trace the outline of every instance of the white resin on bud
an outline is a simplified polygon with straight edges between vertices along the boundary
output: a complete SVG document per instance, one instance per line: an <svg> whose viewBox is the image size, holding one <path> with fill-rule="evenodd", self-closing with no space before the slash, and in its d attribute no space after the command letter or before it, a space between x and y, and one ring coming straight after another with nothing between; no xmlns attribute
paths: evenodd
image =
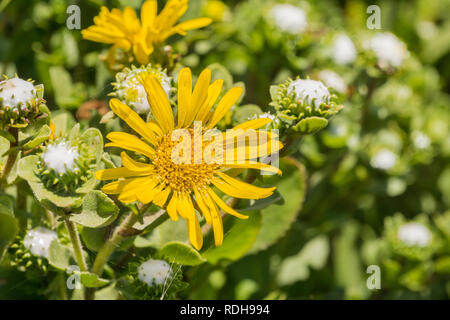
<svg viewBox="0 0 450 320"><path fill-rule="evenodd" d="M302 101L306 105L314 106L317 110L322 103L328 103L330 99L330 93L326 86L320 81L312 80L305 80L299 79L294 81L290 84L288 89L289 93L294 92L296 93L296 99Z"/></svg>
<svg viewBox="0 0 450 320"><path fill-rule="evenodd" d="M306 30L307 24L308 26L306 13L301 9L295 6L288 4L280 4L275 6L270 10L270 15L273 20L275 25L281 30L288 33L293 34L299 34Z"/></svg>
<svg viewBox="0 0 450 320"><path fill-rule="evenodd" d="M161 285L165 283L172 275L173 271L169 264L163 260L150 259L140 265L138 269L138 279L143 282L150 286L157 285Z"/></svg>
<svg viewBox="0 0 450 320"><path fill-rule="evenodd" d="M75 160L80 156L76 148L72 147L66 142L62 142L60 143L52 144L48 145L46 149L42 155L42 159L47 167L53 169L60 174L66 173L67 170L73 171L76 167Z"/></svg>
<svg viewBox="0 0 450 320"><path fill-rule="evenodd" d="M426 247L430 242L432 237L431 233L426 226L420 223L412 222L400 226L397 233L397 238L407 246L411 246Z"/></svg>
<svg viewBox="0 0 450 320"><path fill-rule="evenodd" d="M41 257L48 258L49 256L49 252L50 246L53 241L57 239L57 233L49 229L42 227L38 227L29 231L28 231L24 239L24 245L33 255Z"/></svg>
<svg viewBox="0 0 450 320"><path fill-rule="evenodd" d="M2 101L3 106L8 106L12 108L16 108L20 104L24 106L36 97L36 90L32 83L16 77L6 80L0 82L0 97Z"/></svg>

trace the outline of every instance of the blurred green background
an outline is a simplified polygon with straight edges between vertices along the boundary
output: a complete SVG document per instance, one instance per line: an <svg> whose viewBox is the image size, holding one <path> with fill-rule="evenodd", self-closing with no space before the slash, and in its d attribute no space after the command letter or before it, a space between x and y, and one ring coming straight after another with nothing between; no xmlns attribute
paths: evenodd
<svg viewBox="0 0 450 320"><path fill-rule="evenodd" d="M446 299L450 297L450 65L450 0L434 0L363 1L357 0L288 1L258 0L236 1L191 0L189 10L183 19L207 15L216 20L210 27L192 32L183 38L171 37L170 44L183 56L181 63L192 68L196 74L205 67L215 63L215 70L236 82L246 83L245 103L259 106L243 113L247 115L270 110L269 86L297 76L316 78L321 70L331 70L340 75L348 88L339 94L345 107L321 133L305 138L289 163L282 163L285 172L282 178L273 178L285 200L283 204L266 208L254 223L261 226L257 231L243 227L240 233L231 236L242 252L229 253L230 247L224 247L209 264L187 269L184 276L191 285L179 298L212 299L431 299ZM139 9L142 1L0 0L0 74L31 78L45 85L45 97L51 110L65 109L76 115L81 105L90 100L107 100L113 78L98 57L108 51L105 45L82 40L80 31L66 28L67 6L77 4L81 9L81 27L88 27L101 6L123 8L126 4ZM405 43L410 53L399 70L382 73L363 51L363 40L378 32L390 31ZM307 15L308 27L300 37L287 35L275 28L269 17L270 8L276 3L290 3L303 9ZM21 273L0 270L0 298L43 298L42 283L29 282ZM426 226L434 239L426 247L413 250L399 244L396 235L400 226L411 220ZM337 33L345 33L350 36L359 52L357 60L351 65L338 65L329 57L332 40ZM367 7L374 4L381 8L381 30L370 30L366 27ZM381 289L370 290L366 285L368 265L379 265L381 272ZM395 165L381 170L373 157L381 150L388 150L395 156ZM92 119L78 119L98 127L98 117L94 109ZM239 121L239 111L235 110L231 121ZM1 278L18 279L5 285Z"/></svg>

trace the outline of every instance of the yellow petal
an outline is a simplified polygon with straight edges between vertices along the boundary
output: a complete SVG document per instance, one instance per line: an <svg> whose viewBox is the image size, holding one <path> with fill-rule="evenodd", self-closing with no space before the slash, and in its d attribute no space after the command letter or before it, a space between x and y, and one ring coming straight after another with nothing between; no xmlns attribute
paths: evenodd
<svg viewBox="0 0 450 320"><path fill-rule="evenodd" d="M195 118L195 120L205 122L206 118L221 92L223 84L223 80L222 79L218 79L211 84L208 89L208 96L207 100L200 108Z"/></svg>
<svg viewBox="0 0 450 320"><path fill-rule="evenodd" d="M96 176L97 180L112 180L122 178L135 177L140 176L144 176L149 174L152 172L142 172L144 171L139 172L133 171L125 167L122 167L118 168L114 168L101 170L96 172Z"/></svg>
<svg viewBox="0 0 450 320"><path fill-rule="evenodd" d="M126 179L124 180L120 180L109 183L102 187L102 191L107 194L118 194L122 191L125 186L133 181L133 179Z"/></svg>
<svg viewBox="0 0 450 320"><path fill-rule="evenodd" d="M230 89L221 100L218 105L213 114L211 119L208 124L208 128L211 128L215 126L223 117L235 103L238 100L242 93L243 89L240 87L235 87L231 89Z"/></svg>
<svg viewBox="0 0 450 320"><path fill-rule="evenodd" d="M129 156L126 152L122 152L121 155L122 161L122 165L127 168L131 171L150 174L154 172L154 166L150 164L147 164L136 161Z"/></svg>
<svg viewBox="0 0 450 320"><path fill-rule="evenodd" d="M262 188L254 186L231 177L226 174L217 171L215 172L222 180L215 178L212 179L212 183L220 190L225 193L233 197L239 198L252 199L258 199L265 198L273 194L273 191L277 188Z"/></svg>
<svg viewBox="0 0 450 320"><path fill-rule="evenodd" d="M142 119L139 115L126 105L121 102L118 99L114 98L110 100L110 107L113 112L123 120L136 132L149 142L151 143L155 143L155 135L149 130L147 125Z"/></svg>
<svg viewBox="0 0 450 320"><path fill-rule="evenodd" d="M151 178L145 177L141 178L136 178L131 182L125 186L120 194L118 199L122 201L123 198L127 198L131 196L132 195L136 195L141 192L144 191L151 186L154 182Z"/></svg>
<svg viewBox="0 0 450 320"><path fill-rule="evenodd" d="M166 188L158 193L153 200L153 203L158 206L163 207L165 204L167 200L167 199L171 192L171 188L170 187L166 187Z"/></svg>
<svg viewBox="0 0 450 320"><path fill-rule="evenodd" d="M207 191L203 191L201 195L202 195L203 199L210 209L213 229L214 234L215 244L216 246L220 246L223 242L223 227L222 218L220 213L217 207L215 202L212 200Z"/></svg>
<svg viewBox="0 0 450 320"><path fill-rule="evenodd" d="M189 195L183 195L182 197L183 209L185 213L188 224L188 232L190 241L193 246L198 250L200 250L203 244L203 237L199 222L196 215L192 202ZM180 213L181 216L181 212Z"/></svg>
<svg viewBox="0 0 450 320"><path fill-rule="evenodd" d="M236 126L232 129L235 130L241 129L243 130L254 129L258 129L273 121L269 118L257 118L259 119L255 119L248 121L247 121Z"/></svg>
<svg viewBox="0 0 450 320"><path fill-rule="evenodd" d="M171 131L174 127L174 119L172 109L169 101L167 95L156 77L150 74L144 81L144 87L147 94L147 97L150 107L152 113L156 119L163 132L167 132Z"/></svg>
<svg viewBox="0 0 450 320"><path fill-rule="evenodd" d="M178 120L177 127L184 127L187 115L190 109L191 98L192 94L192 76L190 68L184 68L179 72L178 79Z"/></svg>
<svg viewBox="0 0 450 320"><path fill-rule="evenodd" d="M138 200L143 203L146 204L150 203L158 193L161 189L157 187L156 188L157 183L156 181L152 181L152 183L146 184L145 189L137 193L136 194Z"/></svg>
<svg viewBox="0 0 450 320"><path fill-rule="evenodd" d="M165 6L156 19L155 23L158 27L163 28L169 28L175 24L179 19L185 13L188 8L188 0L169 0Z"/></svg>
<svg viewBox="0 0 450 320"><path fill-rule="evenodd" d="M281 175L281 172L282 173L280 169L270 165L254 161L247 161L244 163L232 163L234 162L228 163L223 163L222 166L228 168L240 168L257 169L275 173Z"/></svg>
<svg viewBox="0 0 450 320"><path fill-rule="evenodd" d="M148 28L146 27L152 26L157 14L157 0L148 0L143 3L143 4L141 8L141 20L143 27Z"/></svg>
<svg viewBox="0 0 450 320"><path fill-rule="evenodd" d="M154 156L155 152L153 148L152 148L146 143L137 137L133 135L122 132L110 132L106 137L113 142L107 143L105 147L113 146L140 153L150 158Z"/></svg>
<svg viewBox="0 0 450 320"><path fill-rule="evenodd" d="M246 219L249 217L248 216L241 214L226 204L220 197L216 195L214 191L208 187L207 188L207 192L218 206L227 213L242 219Z"/></svg>
<svg viewBox="0 0 450 320"><path fill-rule="evenodd" d="M194 187L195 200L201 212L205 218L207 224L211 224L212 223L211 214L209 209L203 200L203 199L199 191L195 188Z"/></svg>
<svg viewBox="0 0 450 320"><path fill-rule="evenodd" d="M203 70L198 79L192 95L190 107L187 113L186 118L185 125L189 126L195 118L199 110L203 105L208 97L209 86L211 79L211 70L207 68Z"/></svg>
<svg viewBox="0 0 450 320"><path fill-rule="evenodd" d="M178 220L177 207L178 201L178 197L177 193L173 193L171 198L167 207L167 211L171 220L173 221L177 221Z"/></svg>
<svg viewBox="0 0 450 320"><path fill-rule="evenodd" d="M202 28L203 27L207 26L212 23L212 19L204 17L205 18L198 18L185 21L177 25L176 27L177 31L179 29L185 31Z"/></svg>

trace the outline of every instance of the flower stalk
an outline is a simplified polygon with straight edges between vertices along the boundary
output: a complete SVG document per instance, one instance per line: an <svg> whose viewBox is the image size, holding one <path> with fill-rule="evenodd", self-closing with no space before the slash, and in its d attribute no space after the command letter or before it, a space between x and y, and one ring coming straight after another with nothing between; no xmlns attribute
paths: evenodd
<svg viewBox="0 0 450 320"><path fill-rule="evenodd" d="M81 243L78 231L76 227L75 223L69 220L68 216L66 216L64 220L67 230L69 234L70 238L73 248L75 256L75 258L80 269L80 271L88 271L88 267L86 261L84 257Z"/></svg>
<svg viewBox="0 0 450 320"><path fill-rule="evenodd" d="M10 127L8 131L14 139L10 141L10 148L7 160L0 179L0 190L4 188L4 187L7 183L7 178L10 172L13 167L16 160L19 152L16 148L18 144L18 129L13 127Z"/></svg>

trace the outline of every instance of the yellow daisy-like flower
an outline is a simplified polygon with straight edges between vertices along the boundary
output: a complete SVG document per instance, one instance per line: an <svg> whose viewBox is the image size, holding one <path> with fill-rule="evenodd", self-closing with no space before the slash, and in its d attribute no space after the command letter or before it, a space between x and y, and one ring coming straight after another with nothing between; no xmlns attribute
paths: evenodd
<svg viewBox="0 0 450 320"><path fill-rule="evenodd" d="M236 102L242 94L242 88L236 87L229 90L212 110L222 90L223 80L217 80L211 83L211 71L207 68L201 73L193 90L191 69L185 68L180 71L178 78L178 103L176 121L168 97L157 78L151 75L143 81L151 111L156 121L146 122L130 108L115 98L110 101L111 110L128 124L143 140L132 134L121 132L108 133L107 137L111 142L105 145L124 149L135 152L148 158L148 163L139 162L130 157L126 152L122 152L122 167L102 170L96 173L97 180L118 180L105 185L102 189L106 194L117 194L120 201L127 203L138 201L146 204L151 202L166 209L171 219L176 221L179 216L187 220L189 238L194 247L199 250L204 242L195 208L204 216L206 223L212 224L216 245L221 245L223 238L223 228L219 208L227 213L243 219L248 217L239 213L222 200L214 188L234 198L258 199L270 196L276 188L261 188L239 180L227 174L229 168L258 169L280 174L279 168L252 160L278 152L282 147L275 134L262 130L256 130L266 125L272 119L265 118L250 120L235 127L233 131L221 132L214 127ZM221 146L226 152L222 161L211 161L197 158L198 154L203 155L212 146ZM180 162L174 155L179 155L179 145L186 147L181 153L188 161ZM188 145L182 143L178 132L188 134ZM257 143L249 142L249 133L258 133ZM245 144L238 143L240 137L244 137ZM211 140L211 131L216 139ZM199 136L201 143L196 142Z"/></svg>
<svg viewBox="0 0 450 320"><path fill-rule="evenodd" d="M163 42L169 37L175 34L185 35L188 30L198 29L208 25L213 21L209 18L201 18L193 19L176 24L179 19L183 16L188 7L188 0L169 0L164 8L158 16L157 11L157 0L146 0L141 8L140 19L137 16L135 10L130 7L126 7L123 11L116 9L109 11L106 7L102 7L99 15L94 18L94 25L82 31L83 38L92 41L111 44L126 51L132 51L137 60L141 64L149 64L149 56L154 50L154 44Z"/></svg>

